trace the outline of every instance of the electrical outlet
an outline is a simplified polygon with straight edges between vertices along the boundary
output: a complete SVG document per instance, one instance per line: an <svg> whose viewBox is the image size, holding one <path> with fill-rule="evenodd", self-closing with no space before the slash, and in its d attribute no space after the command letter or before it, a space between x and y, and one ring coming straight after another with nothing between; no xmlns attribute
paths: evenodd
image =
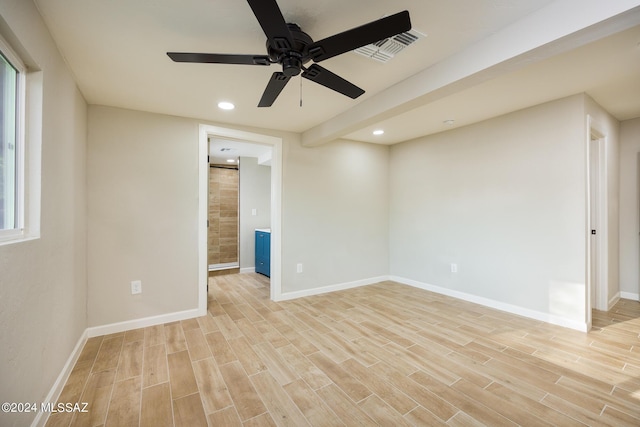
<svg viewBox="0 0 640 427"><path fill-rule="evenodd" d="M457 264L453 263L452 262L450 269L451 273L456 273L458 272L458 268Z"/></svg>
<svg viewBox="0 0 640 427"><path fill-rule="evenodd" d="M133 295L142 293L141 282L140 280L136 280L131 282L131 294Z"/></svg>
<svg viewBox="0 0 640 427"><path fill-rule="evenodd" d="M302 263L298 263L297 266L297 273L302 273L303 271L303 265Z"/></svg>
<svg viewBox="0 0 640 427"><path fill-rule="evenodd" d="M258 209L254 208L252 210L252 216L257 216L257 210Z"/></svg>

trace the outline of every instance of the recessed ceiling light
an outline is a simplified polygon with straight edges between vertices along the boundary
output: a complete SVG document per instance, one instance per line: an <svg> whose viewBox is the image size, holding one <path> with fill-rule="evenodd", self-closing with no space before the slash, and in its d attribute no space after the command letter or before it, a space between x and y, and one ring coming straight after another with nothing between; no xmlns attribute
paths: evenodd
<svg viewBox="0 0 640 427"><path fill-rule="evenodd" d="M453 126L455 122L456 121L452 119L448 119L448 120L443 121L443 125L444 124L447 126Z"/></svg>
<svg viewBox="0 0 640 427"><path fill-rule="evenodd" d="M218 105L219 108L225 110L232 110L236 107L235 106L233 103L229 102L226 102L222 101L224 102L219 102Z"/></svg>
<svg viewBox="0 0 640 427"><path fill-rule="evenodd" d="M379 136L384 134L384 130L380 129L378 129L373 131L373 135Z"/></svg>
<svg viewBox="0 0 640 427"><path fill-rule="evenodd" d="M237 161L234 159L227 159L227 162L230 163L234 163Z"/></svg>

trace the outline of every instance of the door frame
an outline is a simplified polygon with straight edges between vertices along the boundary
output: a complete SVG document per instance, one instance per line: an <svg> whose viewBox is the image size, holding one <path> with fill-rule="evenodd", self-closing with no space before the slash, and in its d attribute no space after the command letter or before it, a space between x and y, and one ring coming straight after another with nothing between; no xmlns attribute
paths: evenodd
<svg viewBox="0 0 640 427"><path fill-rule="evenodd" d="M609 255L608 244L609 240L608 225L609 220L608 205L608 142L605 132L589 114L587 120L586 162L587 166L586 180L587 184L586 246L587 308L587 319L588 329L592 324L592 309L605 311L609 310L608 291L608 266ZM595 224L591 223L593 203L598 211ZM598 200L593 200L592 177L595 181L597 186L596 196ZM591 229L596 229L596 245L592 245ZM592 156L597 156L597 168L592 168ZM592 277L593 261L596 265L597 277ZM592 140L595 144L597 152L592 149ZM595 296L595 300L592 300L592 292Z"/></svg>
<svg viewBox="0 0 640 427"><path fill-rule="evenodd" d="M270 299L276 301L281 300L281 258L282 214L281 210L282 196L282 138L212 125L199 124L199 148L198 223L198 262L199 274L198 310L201 316L207 314L207 296L208 274L207 243L208 195L208 173L209 137L220 138L228 138L258 144L269 145L272 149L271 172L271 258Z"/></svg>

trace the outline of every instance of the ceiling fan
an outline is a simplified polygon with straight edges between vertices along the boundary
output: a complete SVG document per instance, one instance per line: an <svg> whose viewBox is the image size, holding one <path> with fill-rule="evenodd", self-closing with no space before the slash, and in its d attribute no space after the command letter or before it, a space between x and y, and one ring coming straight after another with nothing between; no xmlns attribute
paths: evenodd
<svg viewBox="0 0 640 427"><path fill-rule="evenodd" d="M266 45L267 55L199 53L170 52L166 53L174 62L236 64L268 66L276 63L282 65L282 71L273 73L257 107L270 107L292 77L301 74L305 78L354 99L362 95L365 91L316 63L358 48L410 30L411 24L408 10L404 11L337 34L315 42L295 24L286 22L275 0L247 0L253 12L267 37ZM304 66L310 61L314 61L311 66Z"/></svg>

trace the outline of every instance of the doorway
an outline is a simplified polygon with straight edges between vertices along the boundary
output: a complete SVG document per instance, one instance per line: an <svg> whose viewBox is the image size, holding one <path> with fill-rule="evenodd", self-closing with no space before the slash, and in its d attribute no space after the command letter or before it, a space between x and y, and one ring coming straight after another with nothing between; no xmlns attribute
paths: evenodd
<svg viewBox="0 0 640 427"><path fill-rule="evenodd" d="M588 155L588 206L587 224L587 271L588 293L587 298L588 302L587 323L591 325L592 309L603 311L609 310L608 289L608 210L607 183L606 138L603 133L596 128L589 116L589 135L587 151Z"/></svg>
<svg viewBox="0 0 640 427"><path fill-rule="evenodd" d="M266 145L271 147L270 192L270 226L271 230L270 251L270 296L271 300L277 301L281 299L281 231L282 169L282 139L277 137L215 126L201 124L199 128L199 179L198 238L199 280L198 309L202 316L207 314L208 256L207 225L209 205L208 201L209 161L209 139L214 138Z"/></svg>

